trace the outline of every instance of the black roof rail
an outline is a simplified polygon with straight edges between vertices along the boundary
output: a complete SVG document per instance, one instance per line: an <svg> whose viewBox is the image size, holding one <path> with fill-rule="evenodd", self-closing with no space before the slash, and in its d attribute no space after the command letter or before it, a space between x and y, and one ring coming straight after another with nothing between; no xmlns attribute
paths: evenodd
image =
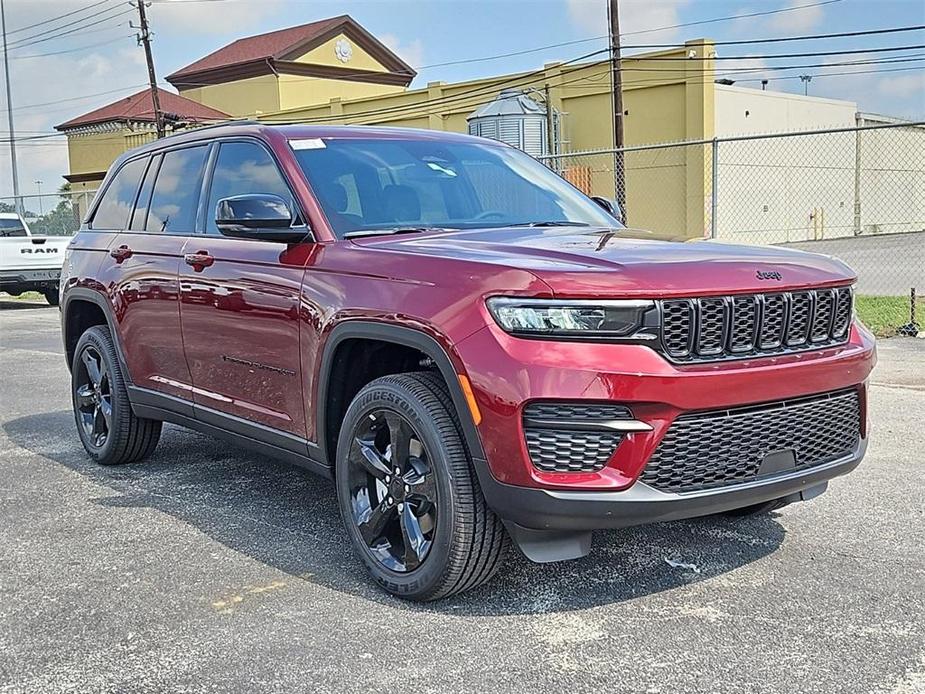
<svg viewBox="0 0 925 694"><path fill-rule="evenodd" d="M198 127L179 130L171 133L166 137L170 137L183 134L224 127L240 125L258 125L262 124L260 120L248 118L243 118L239 119L232 119Z"/></svg>

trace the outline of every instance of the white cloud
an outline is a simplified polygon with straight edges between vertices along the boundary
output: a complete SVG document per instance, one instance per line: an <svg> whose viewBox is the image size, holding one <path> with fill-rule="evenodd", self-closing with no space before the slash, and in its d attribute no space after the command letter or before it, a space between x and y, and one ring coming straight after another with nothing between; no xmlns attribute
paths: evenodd
<svg viewBox="0 0 925 694"><path fill-rule="evenodd" d="M787 7L796 9L771 16L768 24L770 28L776 31L797 34L805 32L820 25L824 19L825 9L820 5L799 7L803 5L810 5L809 0L789 0Z"/></svg>
<svg viewBox="0 0 925 694"><path fill-rule="evenodd" d="M212 34L222 34L233 33L237 36L248 36L246 27L250 27L277 13L281 3L276 0L225 0L221 2L190 2L183 0L154 0L148 12L153 30L179 30L185 33ZM295 20L292 24L303 23Z"/></svg>
<svg viewBox="0 0 925 694"><path fill-rule="evenodd" d="M679 10L689 3L689 0L622 0L620 7L620 28L625 44L680 41L682 35L680 29L668 28L681 23ZM603 36L608 34L607 0L567 0L569 17L574 25L589 36Z"/></svg>
<svg viewBox="0 0 925 694"><path fill-rule="evenodd" d="M901 76L882 77L878 81L877 88L880 93L891 96L896 96L914 99L917 98L923 111L925 111L925 72L917 72Z"/></svg>
<svg viewBox="0 0 925 694"><path fill-rule="evenodd" d="M419 39L415 39L409 42L404 43L393 34L383 34L378 36L379 40L395 53L403 60L414 68L418 68L423 65L424 47L423 42Z"/></svg>

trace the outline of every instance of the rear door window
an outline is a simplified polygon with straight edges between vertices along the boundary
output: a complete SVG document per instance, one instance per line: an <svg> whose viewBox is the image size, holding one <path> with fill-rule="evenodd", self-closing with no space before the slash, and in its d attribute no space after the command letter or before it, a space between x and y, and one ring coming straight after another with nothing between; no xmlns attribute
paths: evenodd
<svg viewBox="0 0 925 694"><path fill-rule="evenodd" d="M219 234L215 221L216 208L219 200L239 195L258 194L271 194L281 197L294 213L294 203L290 191L275 162L268 152L258 144L249 142L226 142L221 144L214 169L206 212L206 234Z"/></svg>
<svg viewBox="0 0 925 694"><path fill-rule="evenodd" d="M91 225L95 229L104 229L121 230L127 227L130 213L133 209L138 188L148 160L147 156L130 161L121 167L107 188L96 210Z"/></svg>
<svg viewBox="0 0 925 694"><path fill-rule="evenodd" d="M145 231L157 233L192 234L195 229L200 187L208 146L197 146L165 152L154 186L145 227Z"/></svg>
<svg viewBox="0 0 925 694"><path fill-rule="evenodd" d="M129 227L133 231L144 231L146 226L146 221L148 206L150 201L155 179L159 168L162 155L157 155L151 158L151 162L146 171L134 209Z"/></svg>

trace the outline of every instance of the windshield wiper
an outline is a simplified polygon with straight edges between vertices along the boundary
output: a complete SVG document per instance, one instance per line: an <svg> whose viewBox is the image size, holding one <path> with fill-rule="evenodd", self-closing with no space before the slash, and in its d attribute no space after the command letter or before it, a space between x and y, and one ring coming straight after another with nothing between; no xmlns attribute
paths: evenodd
<svg viewBox="0 0 925 694"><path fill-rule="evenodd" d="M590 224L582 222L561 220L557 221L549 220L551 221L539 221L518 223L506 225L512 227L550 227L563 226L584 227L591 226Z"/></svg>
<svg viewBox="0 0 925 694"><path fill-rule="evenodd" d="M382 235L390 235L410 233L421 233L439 231L447 231L447 229L439 227L433 227L421 226L419 227L407 227L380 229L372 229L351 231L343 234L343 238L358 238Z"/></svg>

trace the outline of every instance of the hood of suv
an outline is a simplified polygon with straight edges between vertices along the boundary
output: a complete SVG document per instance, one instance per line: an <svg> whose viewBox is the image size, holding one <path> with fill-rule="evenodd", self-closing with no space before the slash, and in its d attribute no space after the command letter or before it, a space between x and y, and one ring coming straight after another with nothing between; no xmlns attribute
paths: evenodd
<svg viewBox="0 0 925 694"><path fill-rule="evenodd" d="M639 296L690 295L747 292L768 292L801 287L843 283L855 279L855 273L842 262L828 256L770 246L746 246L704 241L680 242L648 240L627 237L641 232L633 230L609 230L566 227L534 228L512 227L409 235L372 237L354 241L363 246L523 269L531 272L550 285L557 296Z"/></svg>

